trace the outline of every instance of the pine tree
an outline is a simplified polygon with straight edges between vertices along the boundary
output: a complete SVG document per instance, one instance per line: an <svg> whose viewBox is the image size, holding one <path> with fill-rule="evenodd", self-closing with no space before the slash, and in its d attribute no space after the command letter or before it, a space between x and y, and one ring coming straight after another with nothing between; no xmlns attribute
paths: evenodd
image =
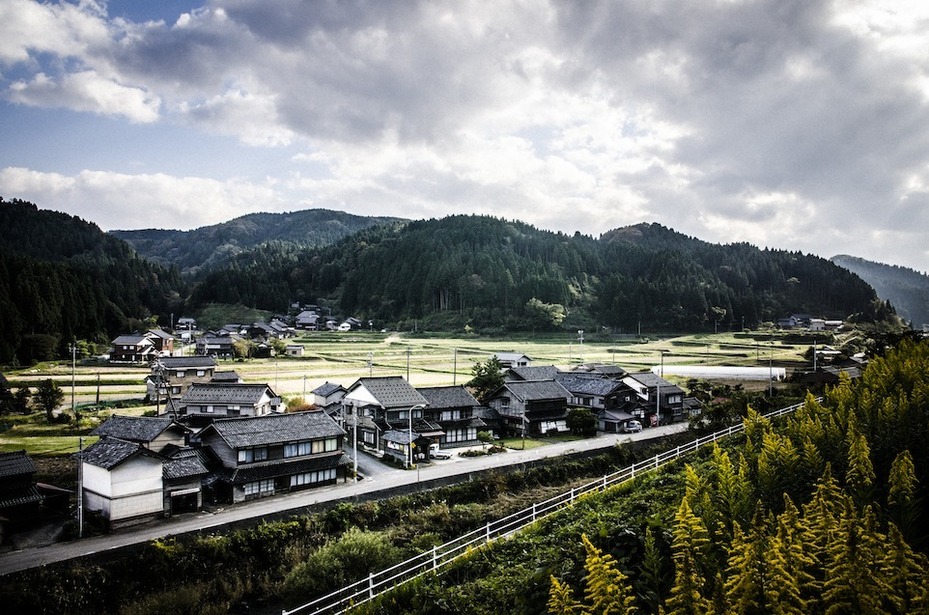
<svg viewBox="0 0 929 615"><path fill-rule="evenodd" d="M870 457L870 448L864 435L859 432L853 421L848 435L848 442L846 482L860 508L870 501L871 492L875 477L874 469Z"/></svg>
<svg viewBox="0 0 929 615"><path fill-rule="evenodd" d="M823 593L823 600L826 607L826 615L882 615L887 612L882 602L890 593L890 588L880 574L880 569L876 566L881 560L881 537L877 531L874 515L869 506L859 518L850 499L846 498L844 507L839 520L839 527L827 549L826 576Z"/></svg>
<svg viewBox="0 0 929 615"><path fill-rule="evenodd" d="M666 572L665 560L662 556L652 528L648 527L646 531L643 548L642 564L640 569L639 594L640 598L649 608L650 612L656 612L663 601L672 580Z"/></svg>
<svg viewBox="0 0 929 615"><path fill-rule="evenodd" d="M887 580L890 592L888 601L892 604L896 612L902 614L929 613L929 596L925 592L929 584L929 560L925 555L913 552L898 528L891 524L889 528L887 544L880 561L878 574Z"/></svg>

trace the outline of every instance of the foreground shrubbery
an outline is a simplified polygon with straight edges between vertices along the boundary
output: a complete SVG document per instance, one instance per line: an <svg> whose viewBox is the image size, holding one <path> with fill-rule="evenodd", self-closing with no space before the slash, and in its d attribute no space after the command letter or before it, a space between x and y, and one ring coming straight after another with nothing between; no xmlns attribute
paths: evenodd
<svg viewBox="0 0 929 615"><path fill-rule="evenodd" d="M690 464L640 478L601 495L585 498L570 510L541 522L532 530L469 555L440 576L421 579L359 609L359 613L439 613L458 614L607 612L614 613L929 613L929 570L925 504L929 485L929 343L907 344L873 362L858 383L845 382L828 392L822 405L809 397L803 408L777 427L753 412L747 417L745 435L693 457ZM615 600L605 611L587 611L595 597L586 593L604 577L592 577L584 565L591 551L581 543L584 535L598 552L609 555L615 569L614 586L629 589L611 594Z"/></svg>
<svg viewBox="0 0 929 615"><path fill-rule="evenodd" d="M222 534L156 541L129 554L103 562L92 558L42 567L0 577L0 600L6 613L74 613L79 611L133 614L154 613L223 613L259 604L299 604L398 561L546 498L571 486L612 471L632 459L654 455L657 449L653 442L584 460L564 460L508 473L490 472L478 480L417 494L358 504L340 504L327 511ZM317 566L322 566L327 574L319 574Z"/></svg>

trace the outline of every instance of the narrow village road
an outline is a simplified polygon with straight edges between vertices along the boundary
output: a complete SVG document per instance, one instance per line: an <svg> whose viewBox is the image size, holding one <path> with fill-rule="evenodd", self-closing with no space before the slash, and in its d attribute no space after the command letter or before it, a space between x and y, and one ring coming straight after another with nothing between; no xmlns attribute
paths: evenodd
<svg viewBox="0 0 929 615"><path fill-rule="evenodd" d="M652 439L687 430L686 422L643 430L634 434L602 434L594 438L546 445L524 451L512 450L499 454L468 458L455 456L449 460L433 462L416 470L391 469L379 464L369 455L359 455L359 470L370 469L370 478L356 482L343 483L246 502L204 513L178 516L116 531L112 534L0 554L0 575L70 559L117 549L161 538L202 531L232 523L249 521L257 523L264 518L278 518L289 513L296 514L312 512L314 506L367 496L398 487L424 483L439 478L457 477L461 480L470 480L472 474L493 468L520 464L577 452L609 448L618 442Z"/></svg>

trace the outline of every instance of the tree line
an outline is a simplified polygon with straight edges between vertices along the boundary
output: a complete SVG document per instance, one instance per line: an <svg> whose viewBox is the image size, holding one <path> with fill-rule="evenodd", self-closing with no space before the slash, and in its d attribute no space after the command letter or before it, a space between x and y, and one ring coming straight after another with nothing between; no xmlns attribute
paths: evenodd
<svg viewBox="0 0 929 615"><path fill-rule="evenodd" d="M326 248L303 249L271 244L238 255L226 269L205 274L193 291L192 303L235 302L270 310L285 310L288 300L314 303L322 297L345 313L388 324L414 319L436 329L515 330L607 327L615 331L635 332L642 328L691 332L756 326L796 312L841 319L857 313L861 319L893 317L893 308L878 301L874 291L858 277L825 259L800 253L757 248L746 244L716 245L690 238L653 223L629 227L636 232L608 233L598 239L539 230L523 223L484 216L459 216L367 229Z"/></svg>

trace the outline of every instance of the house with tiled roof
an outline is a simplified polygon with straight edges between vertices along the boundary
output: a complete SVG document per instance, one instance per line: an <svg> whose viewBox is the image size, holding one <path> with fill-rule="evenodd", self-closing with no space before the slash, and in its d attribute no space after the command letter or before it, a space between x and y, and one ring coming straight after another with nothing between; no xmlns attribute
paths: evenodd
<svg viewBox="0 0 929 615"><path fill-rule="evenodd" d="M104 438L111 437L139 444L155 452L161 452L169 446L176 447L183 447L186 443L191 430L167 416L155 417L146 417L113 415L92 431L90 435L96 435Z"/></svg>
<svg viewBox="0 0 929 615"><path fill-rule="evenodd" d="M486 405L498 412L504 422L507 434L538 436L552 433L569 431L567 425L568 402L572 394L555 380L535 380L533 381L514 381L506 382L489 396Z"/></svg>
<svg viewBox="0 0 929 615"><path fill-rule="evenodd" d="M166 515L173 515L188 512L195 512L202 509L202 483L209 476L208 459L204 450L200 448L183 447L179 448L169 447L162 452L166 455L162 468L163 488L163 510Z"/></svg>
<svg viewBox="0 0 929 615"><path fill-rule="evenodd" d="M571 393L570 405L589 408L595 413L610 406L609 398L615 394L617 389L623 386L620 381L601 377L587 373L565 373L559 372L554 379Z"/></svg>
<svg viewBox="0 0 929 615"><path fill-rule="evenodd" d="M254 417L283 412L284 407L279 396L266 384L230 383L208 382L210 383L193 383L184 395L176 402L179 415L187 421L200 422L221 418L238 417Z"/></svg>
<svg viewBox="0 0 929 615"><path fill-rule="evenodd" d="M149 363L159 355L152 335L147 334L133 334L121 335L112 340L108 360L112 363Z"/></svg>
<svg viewBox="0 0 929 615"><path fill-rule="evenodd" d="M147 333L151 338L155 347L156 352L161 356L170 356L174 351L174 347L175 337L171 334L159 328L154 328L147 331Z"/></svg>
<svg viewBox="0 0 929 615"><path fill-rule="evenodd" d="M212 379L217 367L217 360L212 356L173 356L171 357L160 357L152 361L150 374L146 379L147 396L151 400L155 400L156 391L160 391L159 403L166 401L169 395L176 398L182 396L193 382L208 382Z"/></svg>
<svg viewBox="0 0 929 615"><path fill-rule="evenodd" d="M514 352L499 352L494 355L501 365L503 369L521 368L530 366L532 359L525 354Z"/></svg>
<svg viewBox="0 0 929 615"><path fill-rule="evenodd" d="M486 423L475 415L475 410L480 407L479 402L462 386L439 386L437 387L421 387L416 389L426 400L428 405L424 410L425 419L439 426L444 433L437 437L440 448L451 448L481 444L476 435L487 427Z"/></svg>
<svg viewBox="0 0 929 615"><path fill-rule="evenodd" d="M25 450L0 453L0 542L7 535L30 523L37 515L42 501L42 496L33 479L37 469L34 463Z"/></svg>
<svg viewBox="0 0 929 615"><path fill-rule="evenodd" d="M658 424L662 425L685 420L684 407L684 391L679 387L650 371L629 373L622 379L622 383L637 396L639 405L633 413L638 418L645 420L645 425Z"/></svg>
<svg viewBox="0 0 929 615"><path fill-rule="evenodd" d="M511 381L547 380L554 379L560 370L555 365L549 365L545 366L530 366L509 368L504 371L504 380Z"/></svg>
<svg viewBox="0 0 929 615"><path fill-rule="evenodd" d="M331 416L341 416L342 399L346 396L347 390L341 384L329 382L328 381L312 391L314 402L313 402L317 409L324 411Z"/></svg>
<svg viewBox="0 0 929 615"><path fill-rule="evenodd" d="M96 512L102 516L111 527L119 527L153 519L164 515L162 466L163 457L137 442L131 442L114 437L104 437L78 454L82 477L81 486L84 510L88 513Z"/></svg>
<svg viewBox="0 0 929 615"><path fill-rule="evenodd" d="M346 432L324 412L301 412L232 419L217 419L200 433L201 444L210 450L221 465L212 488L215 497L222 501L237 502L315 486L335 483L339 477L344 478L350 461L342 451L342 441Z"/></svg>
<svg viewBox="0 0 929 615"><path fill-rule="evenodd" d="M411 448L427 451L430 443L438 441L444 433L439 425L426 419L424 410L429 402L401 376L383 376L361 378L350 386L342 401L342 425L354 438L356 433L358 443L407 464L413 459ZM401 437L388 432L407 431L407 437ZM414 437L410 443L410 431Z"/></svg>

